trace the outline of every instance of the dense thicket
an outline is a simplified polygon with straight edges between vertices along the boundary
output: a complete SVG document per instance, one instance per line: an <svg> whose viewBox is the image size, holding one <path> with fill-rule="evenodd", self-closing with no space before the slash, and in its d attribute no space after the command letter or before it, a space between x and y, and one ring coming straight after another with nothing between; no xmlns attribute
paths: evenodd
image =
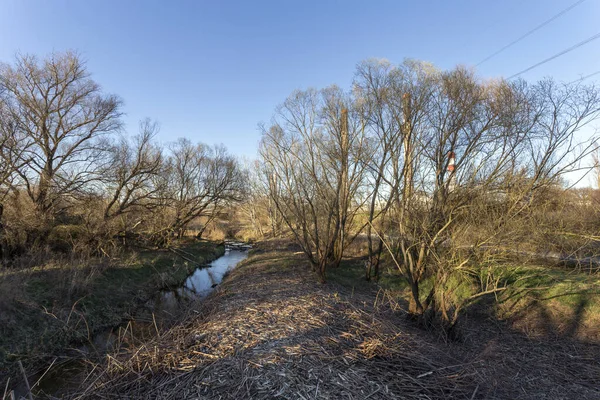
<svg viewBox="0 0 600 400"><path fill-rule="evenodd" d="M92 79L80 57L73 53L56 53L42 60L30 55L18 56L13 64L0 64L0 211L0 241L3 260L34 250L84 251L101 255L124 241L133 239L156 245L165 245L172 237L181 236L191 223L201 217L212 218L231 200L239 199L243 191L242 172L236 160L222 146L212 147L182 139L164 148L154 141L159 126L149 120L141 121L139 133L131 138L122 136L122 102L117 96L104 93L99 84Z"/></svg>
<svg viewBox="0 0 600 400"><path fill-rule="evenodd" d="M440 321L449 329L453 327L462 309L484 295L506 290L509 283L497 275L497 270L489 267L499 255L534 236L535 226L530 225L565 191L565 175L582 166L581 161L597 149L592 138L582 139L579 134L583 128L596 119L600 112L600 94L594 86L558 84L548 79L532 84L523 81L481 80L470 70L460 67L443 72L428 64L410 60L398 65L372 60L358 65L351 92L345 93L339 89L295 91L277 110L272 125L264 129L261 147L265 189L288 227L323 281L327 267L338 264L345 247L364 231L368 245L366 278L377 276L381 254L386 252L410 289L410 313Z"/></svg>

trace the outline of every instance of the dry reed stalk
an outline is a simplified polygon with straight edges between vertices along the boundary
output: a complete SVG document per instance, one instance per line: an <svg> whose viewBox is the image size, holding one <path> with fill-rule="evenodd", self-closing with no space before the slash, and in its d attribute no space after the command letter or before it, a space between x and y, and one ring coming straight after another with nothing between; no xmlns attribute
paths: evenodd
<svg viewBox="0 0 600 400"><path fill-rule="evenodd" d="M20 360L18 360L18 365L23 376L23 377L26 387L29 400L33 400L31 389L28 379L27 375Z"/></svg>

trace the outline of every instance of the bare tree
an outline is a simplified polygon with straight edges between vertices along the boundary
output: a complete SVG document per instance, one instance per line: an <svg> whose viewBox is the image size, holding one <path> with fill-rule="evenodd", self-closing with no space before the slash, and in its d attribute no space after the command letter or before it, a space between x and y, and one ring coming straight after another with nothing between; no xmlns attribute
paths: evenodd
<svg viewBox="0 0 600 400"><path fill-rule="evenodd" d="M172 215L170 223L165 229L165 233L169 234L174 233L181 237L187 226L195 219L201 217L207 217L209 221L216 217L221 209L230 202L240 200L244 191L244 183L243 174L235 158L227 153L226 149L222 146L216 146L212 148L203 144L193 145L188 139L180 139L171 146L171 156L168 163L168 171L165 175L167 192L165 196L167 209L171 211Z"/></svg>
<svg viewBox="0 0 600 400"><path fill-rule="evenodd" d="M278 236L281 232L283 224L283 220L272 199L269 195L269 189L273 179L264 174L264 169L260 162L256 160L250 164L243 167L246 172L248 191L244 199L240 204L239 208L246 221L250 223L255 235L262 238L269 236L274 237Z"/></svg>
<svg viewBox="0 0 600 400"><path fill-rule="evenodd" d="M424 105L414 101L415 96L408 88L412 85L399 82L406 104L402 107L403 129L402 159L395 178L401 189L394 208L394 224L397 229L397 240L390 250L400 271L411 287L410 312L417 316L430 315L438 317L445 328L451 331L464 307L485 295L507 289L500 281L491 277L481 279L481 270L473 267L473 256L485 249L501 247L503 239L511 239L506 230L510 222L527 215L536 196L551 185L555 185L563 174L577 164L592 148L589 143L578 150L573 137L581 126L597 117L600 103L595 91L573 93L566 87L558 87L547 80L531 87L522 82L479 82L472 72L459 67L452 71L436 73L434 89ZM459 299L456 294L461 285L480 285L471 295ZM490 212L493 221L483 233L477 228ZM414 120L415 106L426 109L425 118L418 122ZM430 289L422 295L421 288L425 279L431 282Z"/></svg>
<svg viewBox="0 0 600 400"><path fill-rule="evenodd" d="M370 280L372 274L378 278L380 257L383 247L383 238L386 232L384 228L388 209L400 196L400 188L405 191L408 186L402 181L410 178L409 169L401 170L402 159L411 158L410 145L413 136L413 130L418 128L427 114L435 73L434 68L430 64L409 60L399 66L394 66L385 60L368 60L358 65L354 83L355 95L368 123L369 142L373 143L374 149L364 161L365 168L369 171L368 183L371 188L367 230L368 250L368 259L365 279ZM377 221L379 237L372 234ZM377 244L376 248L372 245L375 238ZM398 178L405 172L404 179Z"/></svg>
<svg viewBox="0 0 600 400"><path fill-rule="evenodd" d="M0 129L0 199L4 198L10 186L11 177L15 171L14 165L12 162L12 153L14 146L14 137L4 129ZM0 124L5 125L5 118L0 114Z"/></svg>
<svg viewBox="0 0 600 400"><path fill-rule="evenodd" d="M25 163L23 153L26 148L25 140L20 136L15 123L11 116L5 101L3 100L0 91L0 203L4 201L10 190L15 188L13 184L17 171L24 167Z"/></svg>
<svg viewBox="0 0 600 400"><path fill-rule="evenodd" d="M16 126L2 97L3 90L0 86L0 260L6 252L5 247L4 233L5 229L2 217L3 217L5 208L4 203L11 192L16 192L17 189L14 183L18 171L26 164L22 156L26 148L23 140L19 137Z"/></svg>
<svg viewBox="0 0 600 400"><path fill-rule="evenodd" d="M161 188L156 185L157 177L164 172L164 163L162 150L151 142L154 138L158 131L158 125L147 119L140 123L140 133L133 139L133 143L123 138L111 151L111 161L105 176L103 180L107 182L107 191L111 194L104 211L104 219L108 220L129 212L135 208L140 207L151 210L158 206L157 197Z"/></svg>
<svg viewBox="0 0 600 400"><path fill-rule="evenodd" d="M323 281L326 267L340 260L346 238L361 232L362 226L351 223L352 216L366 203L368 252L367 280L376 273L381 249L386 248L410 290L409 312L423 321L436 321L450 333L464 308L486 295L506 290L508 283L492 268L483 268L479 262L484 258L488 266L498 250L513 245L523 232L519 230L550 192L560 186L565 174L579 167L580 161L596 148L592 141L578 143L576 136L579 129L599 117L600 99L595 87L560 86L548 79L531 86L524 82L480 81L471 70L460 67L444 73L425 63L409 60L398 66L371 60L359 65L354 84L353 97L341 96L334 91L297 91L277 110L273 125L264 130L261 151L271 196L284 220Z"/></svg>
<svg viewBox="0 0 600 400"><path fill-rule="evenodd" d="M104 135L117 131L121 126L119 109L122 102L115 96L103 94L99 85L90 78L80 57L73 53L52 54L42 61L33 56L18 56L14 65L2 64L0 68L0 85L5 109L25 149L19 159L26 165L17 170L20 181L24 186L28 195L40 211L47 212L58 206L58 200L68 194L74 194L83 189L91 180L96 179L97 160L107 148L97 140Z"/></svg>

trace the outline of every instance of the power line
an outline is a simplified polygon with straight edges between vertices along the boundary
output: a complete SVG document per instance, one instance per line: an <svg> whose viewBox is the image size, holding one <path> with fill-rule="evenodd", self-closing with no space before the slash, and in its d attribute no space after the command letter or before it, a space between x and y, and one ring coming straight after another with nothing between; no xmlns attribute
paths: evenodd
<svg viewBox="0 0 600 400"><path fill-rule="evenodd" d="M600 32L591 37L568 48L554 55L523 70L509 77L508 80L512 79L537 67L557 58L578 48L596 39L600 38Z"/></svg>
<svg viewBox="0 0 600 400"><path fill-rule="evenodd" d="M553 21L566 13L572 9L585 1L586 0L579 0L573 4L552 17L534 28L526 33L515 40L506 45L494 53L490 55L475 65L478 66L489 60L502 52L517 43L529 36L535 32Z"/></svg>
<svg viewBox="0 0 600 400"><path fill-rule="evenodd" d="M579 82L580 82L589 78L596 75L600 74L600 70L598 71L597 71L582 77L572 81L566 84L569 85L573 84Z"/></svg>

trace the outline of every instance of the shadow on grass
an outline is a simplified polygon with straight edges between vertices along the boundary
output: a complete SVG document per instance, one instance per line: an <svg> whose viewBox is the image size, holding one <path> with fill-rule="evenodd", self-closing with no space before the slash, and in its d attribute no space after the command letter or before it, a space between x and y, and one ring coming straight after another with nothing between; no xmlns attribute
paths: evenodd
<svg viewBox="0 0 600 400"><path fill-rule="evenodd" d="M516 399L551 398L571 398L575 396L584 399L600 399L600 386L596 385L600 374L600 302L598 277L587 274L577 274L561 269L526 267L514 279L529 275L529 280L518 281L520 286L499 305L494 295L490 295L469 307L462 316L459 324L463 339L460 343L448 343L449 348L440 352L449 351L465 363L483 362L486 366L474 372L479 394L472 398L512 398ZM358 258L346 260L338 269L330 269L330 280L345 287L353 292L358 290L371 295L381 289L394 291L402 304L402 293L407 287L393 269L383 269L379 283L367 282L364 276L363 260ZM439 336L434 332L423 331L425 340L439 340ZM405 320L395 318L397 324L406 324Z"/></svg>

